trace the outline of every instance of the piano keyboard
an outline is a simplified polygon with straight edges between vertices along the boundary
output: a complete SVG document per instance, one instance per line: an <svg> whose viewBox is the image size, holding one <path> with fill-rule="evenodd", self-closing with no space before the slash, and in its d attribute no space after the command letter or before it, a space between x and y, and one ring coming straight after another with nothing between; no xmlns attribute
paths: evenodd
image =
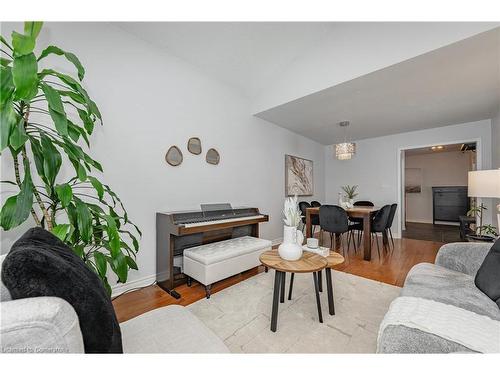
<svg viewBox="0 0 500 375"><path fill-rule="evenodd" d="M266 217L264 216L266 215L258 215L254 216L245 216L234 218L223 219L217 220L204 221L202 222L188 223L184 224L185 229L186 228L217 224L224 223L249 220L257 219Z"/></svg>

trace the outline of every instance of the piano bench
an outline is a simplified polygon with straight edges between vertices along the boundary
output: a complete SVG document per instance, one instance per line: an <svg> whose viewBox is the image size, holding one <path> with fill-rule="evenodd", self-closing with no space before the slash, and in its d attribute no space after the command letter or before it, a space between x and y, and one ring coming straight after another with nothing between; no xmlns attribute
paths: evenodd
<svg viewBox="0 0 500 375"><path fill-rule="evenodd" d="M210 294L211 284L255 267L261 264L259 258L261 253L272 248L271 241L248 236L244 236L185 249L183 259L183 273L189 277L196 280L206 287L206 297L210 299Z"/></svg>

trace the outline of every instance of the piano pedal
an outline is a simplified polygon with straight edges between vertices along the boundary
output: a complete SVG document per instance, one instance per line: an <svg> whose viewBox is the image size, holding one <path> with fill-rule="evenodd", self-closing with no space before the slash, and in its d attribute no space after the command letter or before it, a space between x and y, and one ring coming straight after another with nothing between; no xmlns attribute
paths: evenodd
<svg viewBox="0 0 500 375"><path fill-rule="evenodd" d="M176 299L180 299L181 297L181 296L178 292L173 289L171 290L166 290L167 293Z"/></svg>

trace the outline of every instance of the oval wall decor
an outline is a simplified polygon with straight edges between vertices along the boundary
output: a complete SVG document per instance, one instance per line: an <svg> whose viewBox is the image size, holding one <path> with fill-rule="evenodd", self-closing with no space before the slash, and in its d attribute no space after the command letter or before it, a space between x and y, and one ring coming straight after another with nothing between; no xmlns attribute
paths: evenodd
<svg viewBox="0 0 500 375"><path fill-rule="evenodd" d="M173 166L177 166L181 164L183 160L183 156L181 150L176 146L171 146L167 152L165 158L166 162L170 165Z"/></svg>
<svg viewBox="0 0 500 375"><path fill-rule="evenodd" d="M201 140L197 137L193 137L188 140L188 142L187 147L189 152L190 152L193 154L198 155L202 153L202 151Z"/></svg>
<svg viewBox="0 0 500 375"><path fill-rule="evenodd" d="M219 164L220 160L220 156L217 150L213 148L212 148L208 150L206 156L206 162L210 164L215 165Z"/></svg>

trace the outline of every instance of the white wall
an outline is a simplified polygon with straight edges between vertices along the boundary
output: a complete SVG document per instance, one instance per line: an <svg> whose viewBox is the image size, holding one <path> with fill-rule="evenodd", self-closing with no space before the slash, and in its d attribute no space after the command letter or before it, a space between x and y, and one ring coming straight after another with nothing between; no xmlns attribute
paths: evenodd
<svg viewBox="0 0 500 375"><path fill-rule="evenodd" d="M205 75L186 63L106 23L49 23L44 26L40 39L43 44L55 44L78 55L87 71L84 83L102 112L104 123L93 136L91 154L104 165L104 180L119 194L127 208L130 216L144 231L138 256L139 271L130 273L130 280L145 278L155 273L155 212L198 209L200 203L215 202L230 202L236 205L254 206L270 216L270 222L261 226L261 237L274 240L282 236L281 210L284 197L284 155L288 153L313 160L315 196L306 198L324 201L324 153L322 145L252 116L249 103L229 87ZM204 152L211 147L218 148L222 160L217 167L204 162L204 154L197 156L188 153L186 149L187 139L196 135L201 139ZM168 166L163 158L170 145L178 145L184 154L184 162L178 167ZM2 252L7 252L12 243L27 226L12 232L2 232ZM13 173L10 154L1 155L2 180ZM3 24L1 33L7 37L13 28L22 31L22 24ZM59 59L52 59L57 68L71 69ZM1 194L4 200L9 194Z"/></svg>
<svg viewBox="0 0 500 375"><path fill-rule="evenodd" d="M254 114L282 104L386 67L500 26L500 23L462 22L444 22L426 23L424 28L421 23L359 22L341 23L323 38L315 44L291 65L287 67L274 79L266 90L257 97L253 105Z"/></svg>
<svg viewBox="0 0 500 375"><path fill-rule="evenodd" d="M400 201L399 188L400 184L399 167L399 157L401 149L421 147L437 144L450 144L465 141L478 140L478 164L481 170L491 168L491 120L484 120L475 122L436 128L362 140L357 142L357 155L349 161L339 161L334 158L331 146L326 148L325 153L325 193L327 202L336 202L340 186L348 184L359 184L360 200L368 199L373 201L376 205L381 205ZM395 235L400 236L400 204L394 221L393 230Z"/></svg>
<svg viewBox="0 0 500 375"><path fill-rule="evenodd" d="M410 222L433 223L433 205L432 186L467 186L468 182L468 171L470 170L471 162L470 153L465 153L458 151L452 151L448 152L439 152L423 154L410 155L406 154L405 159L405 168L417 168L421 169L422 177L421 193L406 193L406 221Z"/></svg>

